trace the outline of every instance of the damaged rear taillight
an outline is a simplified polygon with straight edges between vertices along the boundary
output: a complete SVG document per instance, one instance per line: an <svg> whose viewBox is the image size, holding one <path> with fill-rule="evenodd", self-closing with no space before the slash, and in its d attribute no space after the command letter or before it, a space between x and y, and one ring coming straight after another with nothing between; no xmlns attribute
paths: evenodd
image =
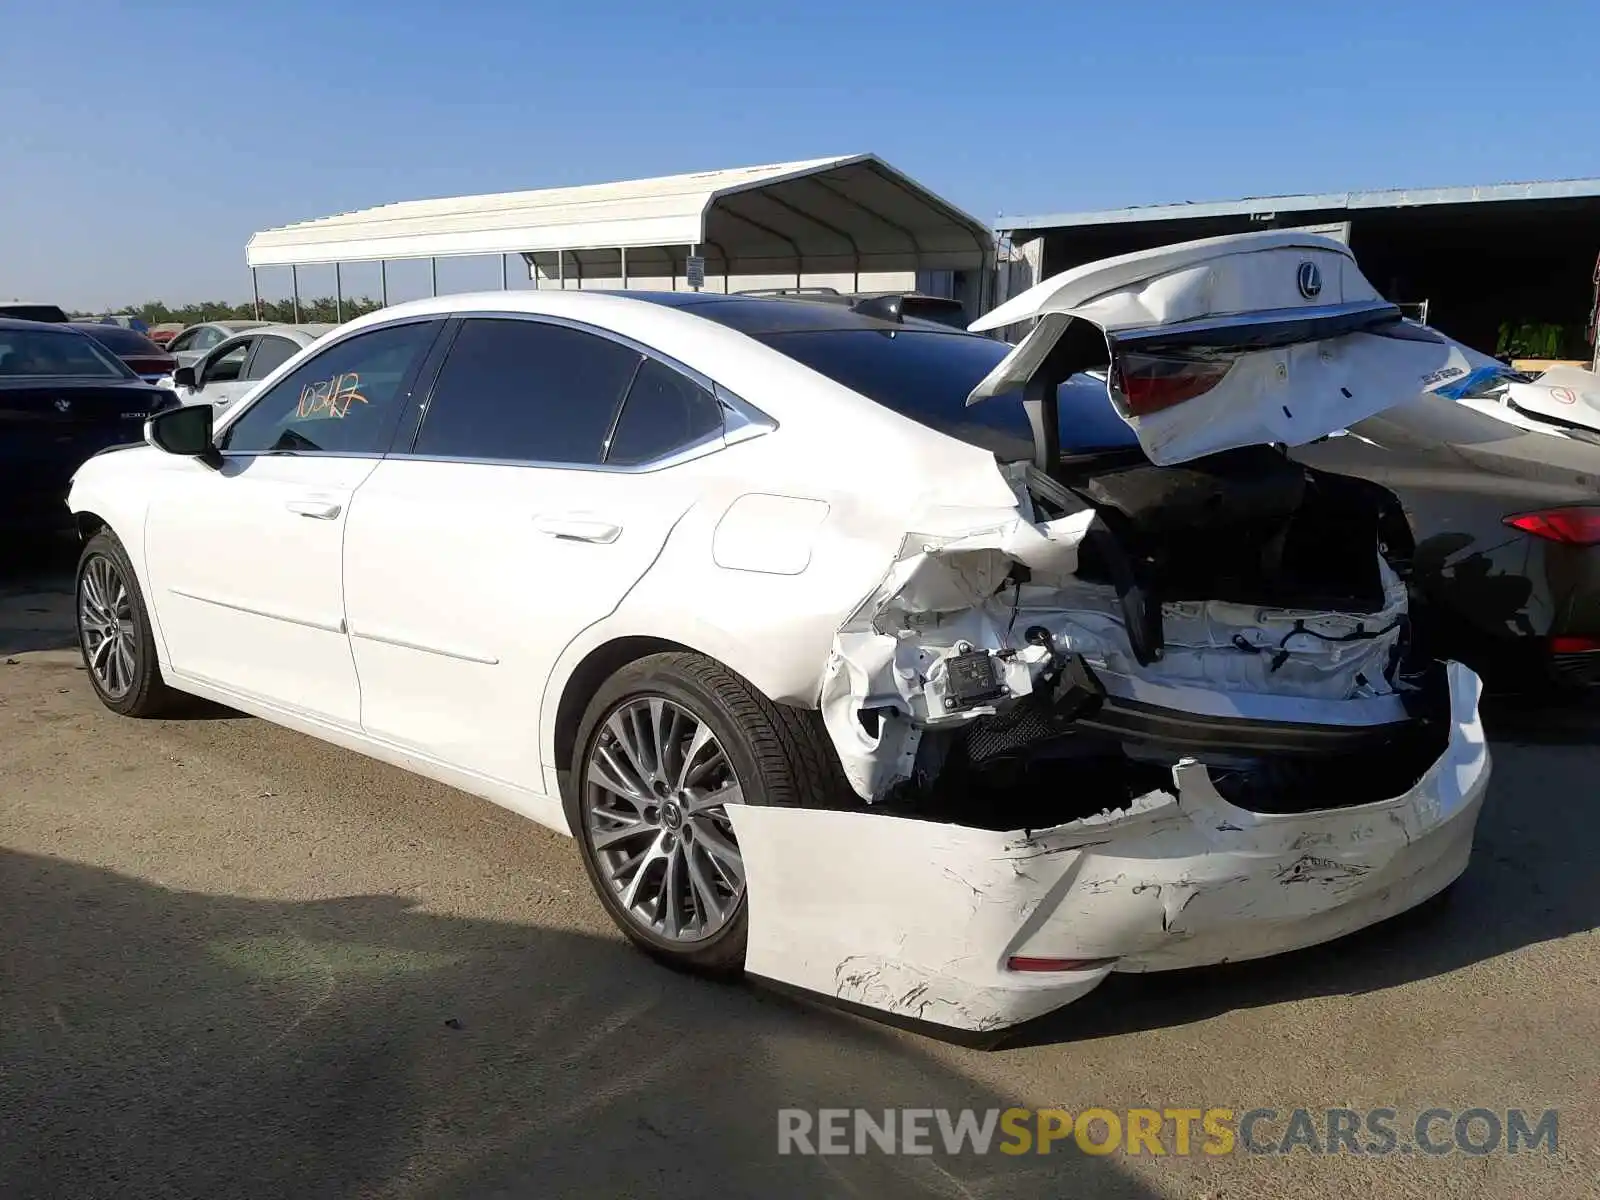
<svg viewBox="0 0 1600 1200"><path fill-rule="evenodd" d="M1566 507L1537 511L1504 518L1505 524L1544 539L1572 545L1585 546L1600 544L1600 508L1588 507Z"/></svg>
<svg viewBox="0 0 1600 1200"><path fill-rule="evenodd" d="M1129 416L1137 417L1153 414L1204 394L1219 384L1232 368L1233 359L1202 359L1170 353L1161 354L1129 352L1117 355L1110 379L1111 386L1123 395Z"/></svg>

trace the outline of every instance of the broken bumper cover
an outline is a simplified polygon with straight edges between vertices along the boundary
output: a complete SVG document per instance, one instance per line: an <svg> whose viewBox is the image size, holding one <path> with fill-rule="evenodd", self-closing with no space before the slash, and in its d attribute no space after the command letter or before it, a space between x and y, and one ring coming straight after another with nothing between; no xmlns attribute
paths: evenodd
<svg viewBox="0 0 1600 1200"><path fill-rule="evenodd" d="M1088 993L1112 971L1152 971L1260 957L1325 942L1412 908L1452 882L1466 867L1491 765L1478 716L1479 680L1468 668L1449 665L1451 731L1446 749L1411 789L1388 800L1281 816L1249 812L1223 800L1198 762L1176 767L1173 790L1147 793L1123 808L1046 829L997 832L860 810L836 811L741 806L730 811L747 870L750 921L748 973L893 1015L971 1032L1001 1029L1047 1013ZM1039 960L1060 960L1068 969L1038 970ZM1008 963L1033 959L1035 970L1014 970Z"/></svg>

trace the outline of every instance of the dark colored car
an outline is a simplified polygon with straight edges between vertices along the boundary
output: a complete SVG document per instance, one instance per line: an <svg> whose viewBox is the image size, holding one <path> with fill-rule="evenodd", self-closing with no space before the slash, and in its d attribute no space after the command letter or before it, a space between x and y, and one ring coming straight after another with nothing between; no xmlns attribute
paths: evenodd
<svg viewBox="0 0 1600 1200"><path fill-rule="evenodd" d="M172 373L177 367L177 359L143 333L137 330L113 324L84 322L73 322L68 325L92 338L119 358L139 377L148 382L154 382Z"/></svg>
<svg viewBox="0 0 1600 1200"><path fill-rule="evenodd" d="M1312 468L1379 484L1399 499L1404 524L1384 531L1388 555L1406 576L1413 595L1414 629L1426 654L1465 662L1501 691L1565 683L1600 687L1600 447L1516 427L1438 396L1420 396L1337 435L1291 451L1292 459ZM696 305L696 313L740 329L818 371L914 419L1013 461L1034 456L1034 435L1019 397L999 397L968 407L967 395L1011 349L1002 342L902 316L898 322L810 298L777 299L701 294L638 294L666 303ZM1132 429L1111 408L1103 379L1080 373L1058 388L1062 479L1100 506L1109 494L1140 486L1137 476L1150 468ZM1161 470L1163 487L1187 487L1200 505L1212 488L1217 503L1270 505L1297 483L1276 453L1232 454ZM1196 569L1207 570L1231 551L1196 529Z"/></svg>
<svg viewBox="0 0 1600 1200"><path fill-rule="evenodd" d="M40 322L63 323L69 320L67 313L57 305L42 303L32 303L20 301L2 301L0 305L0 318L12 318Z"/></svg>
<svg viewBox="0 0 1600 1200"><path fill-rule="evenodd" d="M965 331L969 318L961 301L912 291L841 292L829 287L747 289L736 294L743 296L795 299L839 305L859 314L895 321L914 319L932 322Z"/></svg>
<svg viewBox="0 0 1600 1200"><path fill-rule="evenodd" d="M177 404L176 394L143 382L124 363L92 339L68 326L0 318L0 527L10 532L47 532L71 525L65 499L72 475L85 459L112 445L139 441L147 414Z"/></svg>

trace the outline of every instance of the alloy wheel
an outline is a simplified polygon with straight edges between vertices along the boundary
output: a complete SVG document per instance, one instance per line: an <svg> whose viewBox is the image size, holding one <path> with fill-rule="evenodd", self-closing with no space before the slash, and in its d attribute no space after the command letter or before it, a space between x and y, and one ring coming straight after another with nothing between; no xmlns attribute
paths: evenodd
<svg viewBox="0 0 1600 1200"><path fill-rule="evenodd" d="M685 707L660 695L627 699L608 715L595 737L584 777L583 819L601 876L631 923L671 942L690 943L710 938L736 915L746 887L743 865L726 806L743 802L742 791L727 754L707 725Z"/></svg>
<svg viewBox="0 0 1600 1200"><path fill-rule="evenodd" d="M121 699L134 687L136 673L138 634L130 590L118 566L107 557L98 555L88 561L81 576L78 592L78 621L85 662L104 692L113 699Z"/></svg>

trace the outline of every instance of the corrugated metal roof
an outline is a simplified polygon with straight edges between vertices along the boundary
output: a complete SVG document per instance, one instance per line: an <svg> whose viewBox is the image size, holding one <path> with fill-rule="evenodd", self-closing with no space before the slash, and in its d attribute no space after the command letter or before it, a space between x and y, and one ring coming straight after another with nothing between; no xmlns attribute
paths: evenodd
<svg viewBox="0 0 1600 1200"><path fill-rule="evenodd" d="M802 266L806 271L977 267L994 248L989 228L872 155L855 155L574 187L401 202L261 231L249 240L246 256L251 267L526 252L554 268L556 251L563 251L570 275L617 275L620 247L627 247L629 272L638 275L680 264L689 245L699 245L711 269L754 273Z"/></svg>
<svg viewBox="0 0 1600 1200"><path fill-rule="evenodd" d="M1081 226L1154 222L1238 216L1267 216L1279 213L1350 210L1600 197L1600 178L1417 189L1391 189L1314 194L1252 197L1228 201L1147 205L1108 210L1001 218L994 228L1004 232Z"/></svg>

